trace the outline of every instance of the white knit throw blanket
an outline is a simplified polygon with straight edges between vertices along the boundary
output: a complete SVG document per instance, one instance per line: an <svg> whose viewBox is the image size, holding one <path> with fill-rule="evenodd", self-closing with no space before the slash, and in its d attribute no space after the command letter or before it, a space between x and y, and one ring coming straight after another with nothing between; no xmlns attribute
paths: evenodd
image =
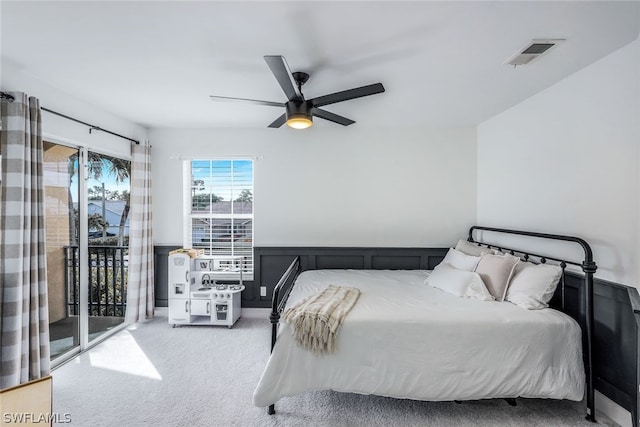
<svg viewBox="0 0 640 427"><path fill-rule="evenodd" d="M303 300L286 310L283 316L283 320L291 324L293 336L300 345L316 354L333 352L335 350L337 333L344 319L355 304L360 294L360 290L356 288L342 287L331 285L325 289Z"/></svg>

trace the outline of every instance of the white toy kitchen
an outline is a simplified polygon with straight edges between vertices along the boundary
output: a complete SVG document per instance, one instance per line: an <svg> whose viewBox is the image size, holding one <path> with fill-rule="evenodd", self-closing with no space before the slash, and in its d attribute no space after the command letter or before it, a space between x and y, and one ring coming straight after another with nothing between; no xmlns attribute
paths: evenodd
<svg viewBox="0 0 640 427"><path fill-rule="evenodd" d="M193 257L187 253L178 253L169 254L168 278L169 294L168 323L174 326L179 325L225 325L231 328L241 315L241 293L244 289L242 273L243 256L209 256L201 255Z"/></svg>

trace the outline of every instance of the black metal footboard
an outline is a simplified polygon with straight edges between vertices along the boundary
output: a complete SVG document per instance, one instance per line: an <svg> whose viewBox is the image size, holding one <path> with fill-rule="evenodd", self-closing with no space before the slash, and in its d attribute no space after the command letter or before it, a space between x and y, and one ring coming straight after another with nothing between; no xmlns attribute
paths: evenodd
<svg viewBox="0 0 640 427"><path fill-rule="evenodd" d="M271 350L272 352L276 342L280 316L283 311L296 279L301 271L300 257L296 257L285 272L278 282L273 291L272 304L272 310L270 316L272 327ZM271 415L275 414L275 405L273 404L268 407L268 414Z"/></svg>
<svg viewBox="0 0 640 427"><path fill-rule="evenodd" d="M594 314L593 303L594 295L593 276L597 269L597 266L593 259L592 250L589 244L584 240L577 237L497 228L478 226L472 226L469 231L468 241L513 254L521 254L525 261L532 256L538 258L542 264L549 260L556 261L562 268L564 285L564 271L567 264L580 267L584 274L583 289L581 293L583 308L583 318L577 320L584 329L584 346L583 350L586 375L586 383L587 389L586 394L587 414L586 419L595 423L594 381L593 374L593 346ZM485 231L504 234L516 235L576 243L581 246L584 252L584 259L580 262L563 260L533 253L526 251L503 247L473 238L473 231ZM561 287L562 301L561 308L564 312L564 286Z"/></svg>

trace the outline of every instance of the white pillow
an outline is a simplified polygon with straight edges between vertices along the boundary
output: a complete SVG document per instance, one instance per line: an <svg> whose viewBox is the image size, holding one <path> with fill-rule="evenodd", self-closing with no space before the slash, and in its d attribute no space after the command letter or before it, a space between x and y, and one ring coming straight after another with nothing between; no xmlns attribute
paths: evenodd
<svg viewBox="0 0 640 427"><path fill-rule="evenodd" d="M505 300L506 291L514 272L516 266L521 260L517 257L506 254L502 255L485 254L481 256L480 260L475 271L479 274L490 293L494 296L496 300L501 301Z"/></svg>
<svg viewBox="0 0 640 427"><path fill-rule="evenodd" d="M480 256L475 256L467 255L457 250L450 248L442 262L448 264L453 267L460 270L470 271L474 271L480 260Z"/></svg>
<svg viewBox="0 0 640 427"><path fill-rule="evenodd" d="M548 307L549 302L553 296L562 273L562 269L558 266L545 264L535 264L528 262L517 265L512 279L507 291L506 300L526 309L534 310Z"/></svg>
<svg viewBox="0 0 640 427"><path fill-rule="evenodd" d="M480 256L484 254L494 253L494 250L484 247L482 247L468 241L463 240L459 240L455 248L455 249L468 255L476 256Z"/></svg>
<svg viewBox="0 0 640 427"><path fill-rule="evenodd" d="M446 263L441 263L430 274L425 281L427 285L435 287L457 296L485 300L493 300L493 297L486 288L480 276L476 273L457 269Z"/></svg>

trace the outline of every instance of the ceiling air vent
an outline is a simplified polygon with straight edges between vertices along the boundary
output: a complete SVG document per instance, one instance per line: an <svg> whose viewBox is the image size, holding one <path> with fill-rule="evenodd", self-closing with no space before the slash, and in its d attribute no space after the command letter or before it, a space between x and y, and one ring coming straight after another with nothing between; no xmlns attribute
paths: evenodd
<svg viewBox="0 0 640 427"><path fill-rule="evenodd" d="M552 48L564 40L565 39L534 39L527 43L521 50L506 61L505 64L516 66L527 64L547 52Z"/></svg>

